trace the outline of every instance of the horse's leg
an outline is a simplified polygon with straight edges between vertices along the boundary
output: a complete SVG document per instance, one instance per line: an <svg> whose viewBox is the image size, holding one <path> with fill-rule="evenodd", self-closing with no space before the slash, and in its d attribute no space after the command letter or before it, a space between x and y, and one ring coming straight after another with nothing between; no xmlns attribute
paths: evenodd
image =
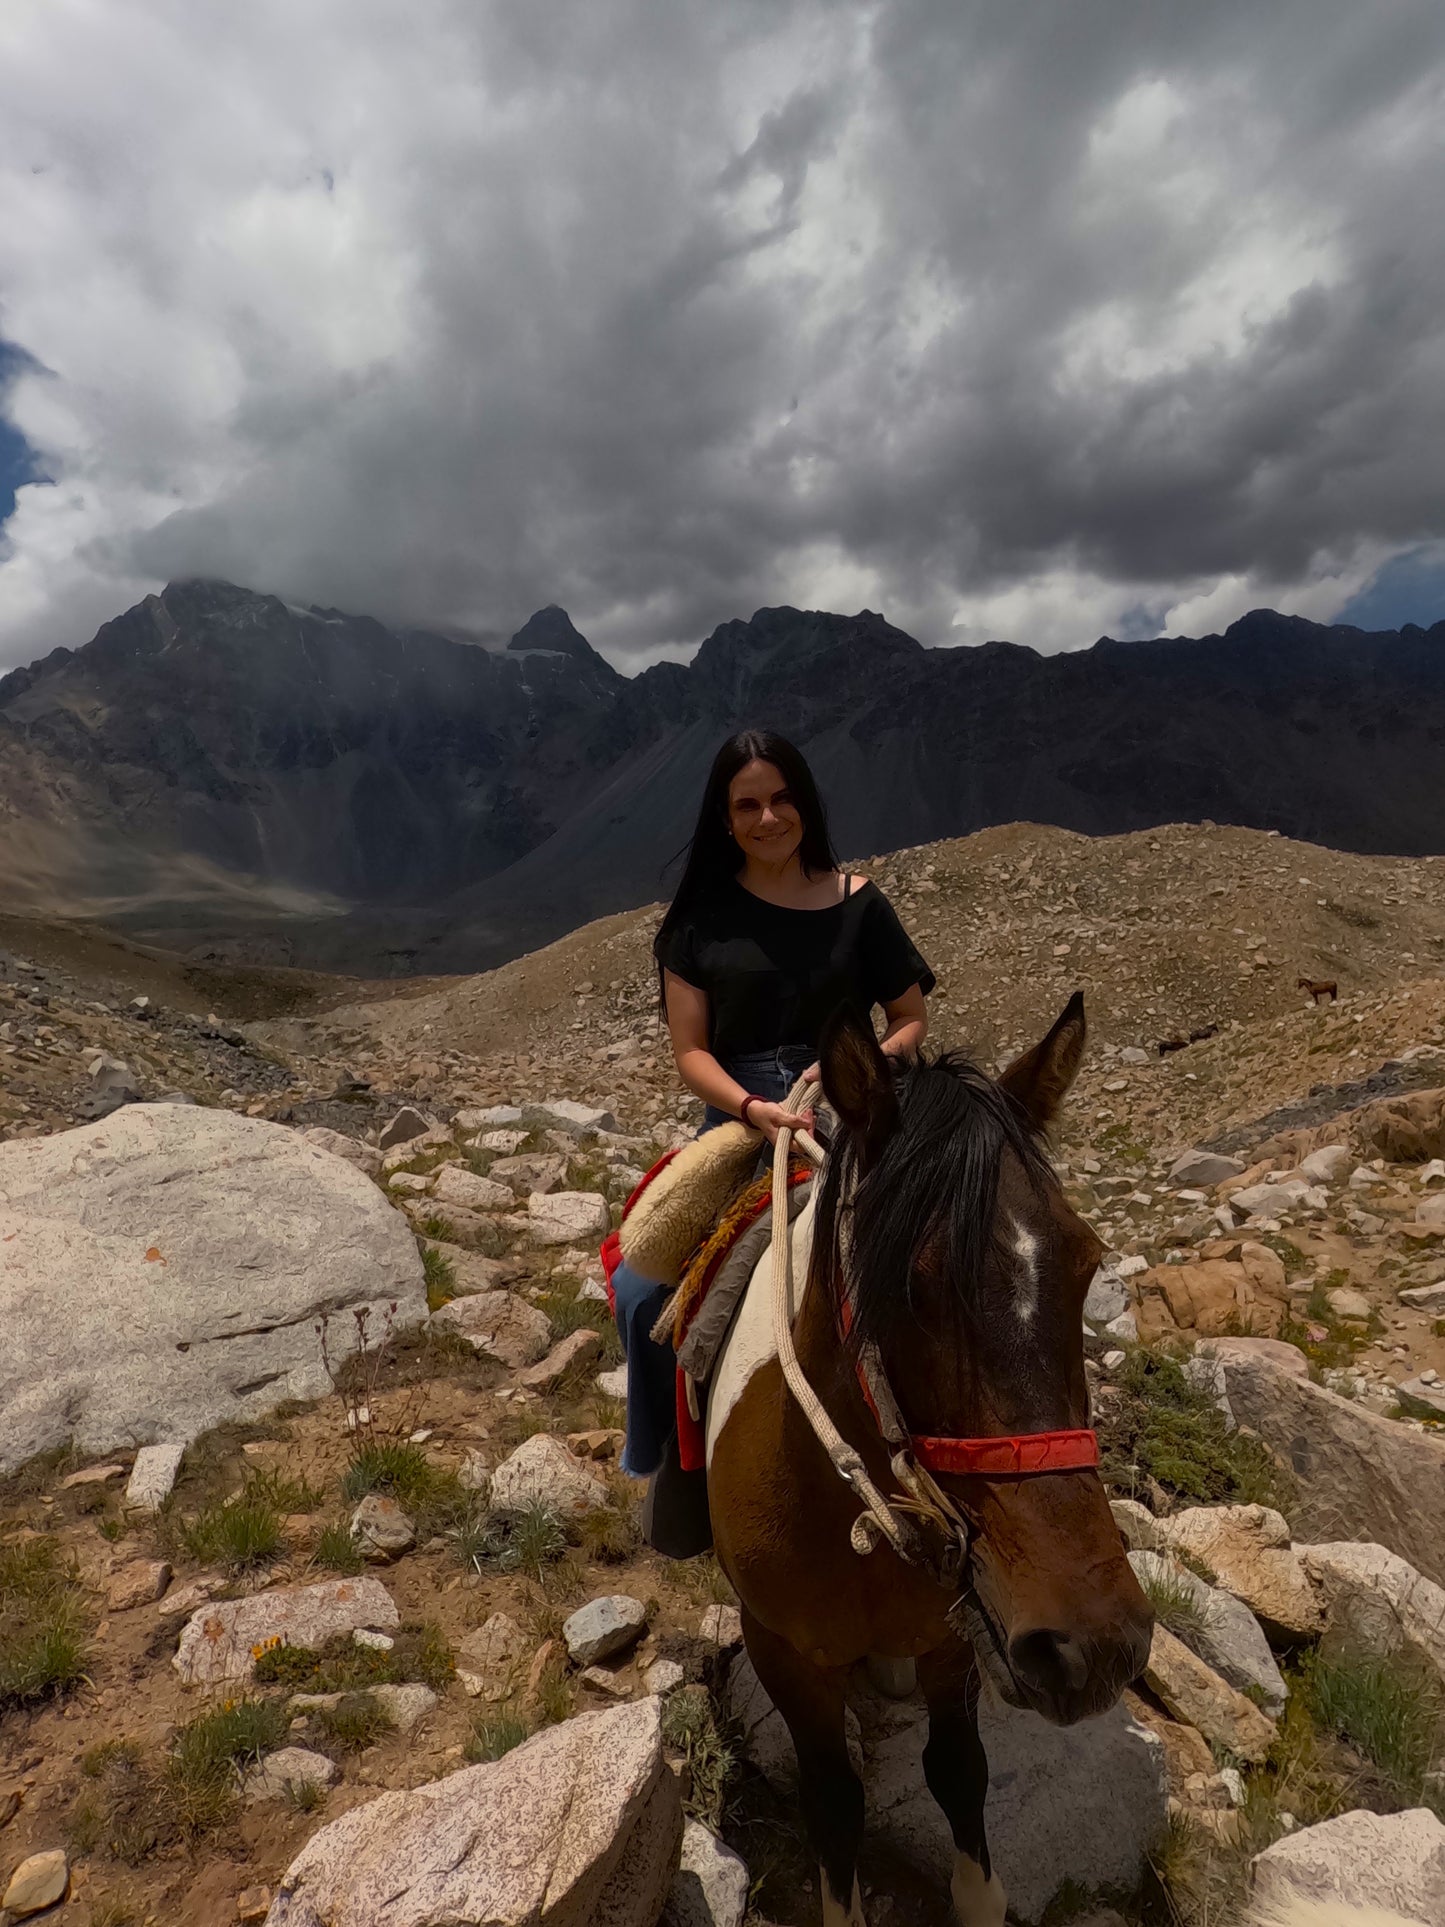
<svg viewBox="0 0 1445 1927"><path fill-rule="evenodd" d="M800 1800L809 1834L821 1864L823 1927L866 1927L856 1875L856 1854L864 1818L863 1786L852 1768L847 1752L843 1672L815 1667L786 1642L759 1625L743 1607L742 1620L746 1647L758 1678L787 1724L798 1759Z"/></svg>
<svg viewBox="0 0 1445 1927"><path fill-rule="evenodd" d="M976 1713L980 1682L971 1652L962 1642L952 1639L918 1661L919 1680L929 1709L929 1737L922 1756L926 1783L950 1824L957 1851L950 1890L960 1927L1002 1927L1007 1902L1003 1887L991 1864L985 1835L984 1809L988 1783L987 1759L978 1733Z"/></svg>

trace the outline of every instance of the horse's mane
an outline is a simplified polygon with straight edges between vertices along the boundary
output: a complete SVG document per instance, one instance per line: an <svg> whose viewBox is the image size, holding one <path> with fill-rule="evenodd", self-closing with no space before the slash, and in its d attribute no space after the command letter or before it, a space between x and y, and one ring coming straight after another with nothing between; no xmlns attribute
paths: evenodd
<svg viewBox="0 0 1445 1927"><path fill-rule="evenodd" d="M953 1311L966 1330L977 1312L980 1283L991 1252L1001 1167L1008 1151L1018 1159L1030 1184L1041 1190L1049 1178L1049 1164L1039 1139L1018 1104L975 1064L955 1052L928 1059L891 1059L900 1121L864 1169L847 1134L837 1134L821 1179L812 1264L836 1276L842 1215L847 1219L848 1274L853 1300L853 1343L882 1345L915 1315L909 1288L920 1254L928 1246L931 1266L954 1284Z"/></svg>

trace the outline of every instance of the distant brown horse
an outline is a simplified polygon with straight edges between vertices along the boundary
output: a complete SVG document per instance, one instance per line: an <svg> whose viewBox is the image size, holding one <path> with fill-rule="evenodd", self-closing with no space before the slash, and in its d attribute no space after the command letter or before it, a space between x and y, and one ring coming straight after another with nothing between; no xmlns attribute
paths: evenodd
<svg viewBox="0 0 1445 1927"><path fill-rule="evenodd" d="M1333 980L1313 980L1302 976L1297 979L1297 988L1307 991L1315 1004L1326 998L1332 1002L1338 999L1338 983Z"/></svg>
<svg viewBox="0 0 1445 1927"><path fill-rule="evenodd" d="M823 1087L841 1124L814 1197L792 1227L795 1276L808 1278L792 1327L798 1361L831 1422L905 1521L899 1464L935 1465L935 1483L964 1529L945 1545L936 1518L915 1525L914 1555L902 1556L886 1541L865 1554L856 1550L861 1508L784 1379L772 1336L770 1259L758 1266L713 1380L707 1418L710 1495L718 1557L740 1596L747 1653L795 1741L803 1812L820 1859L825 1927L864 1927L856 1864L865 1800L845 1747L844 1686L849 1669L867 1656L915 1661L930 1715L923 1771L958 1848L951 1894L962 1927L1000 1927L1006 1906L983 1830L988 1769L975 1722L981 1667L1004 1699L1063 1725L1107 1710L1144 1665L1153 1617L1129 1566L1092 1459L1067 1442L1091 1439L1081 1337L1081 1306L1102 1246L1065 1200L1040 1144L1079 1067L1086 1025L1077 996L1045 1039L995 1082L955 1057L914 1064L886 1058L861 1026L833 1024L821 1051ZM909 1455L891 1460L880 1432L883 1387L910 1434ZM1061 1445L1064 1469L1025 1473Z"/></svg>

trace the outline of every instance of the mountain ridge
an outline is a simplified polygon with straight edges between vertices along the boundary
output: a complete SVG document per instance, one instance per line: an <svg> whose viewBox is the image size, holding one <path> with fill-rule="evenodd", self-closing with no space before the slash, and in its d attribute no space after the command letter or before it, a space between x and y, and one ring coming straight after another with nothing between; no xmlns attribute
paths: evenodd
<svg viewBox="0 0 1445 1927"><path fill-rule="evenodd" d="M173 583L112 620L79 650L60 649L0 680L0 815L8 826L0 880L17 906L108 921L136 936L217 956L363 972L478 969L534 948L581 921L658 897L666 865L688 836L703 774L719 739L747 723L775 726L804 746L832 803L839 848L872 853L1022 820L1099 835L1194 819L1240 824L1364 853L1429 854L1445 848L1445 624L1374 633L1256 610L1212 637L1098 641L1088 649L1048 657L1016 642L930 649L871 610L849 616L777 606L716 626L687 665L665 661L626 678L551 604L499 648L195 579Z"/></svg>

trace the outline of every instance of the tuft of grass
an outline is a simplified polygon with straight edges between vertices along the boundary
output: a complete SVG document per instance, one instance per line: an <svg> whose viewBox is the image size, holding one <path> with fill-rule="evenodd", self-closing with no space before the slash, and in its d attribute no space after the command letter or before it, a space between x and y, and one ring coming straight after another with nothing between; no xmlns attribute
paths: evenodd
<svg viewBox="0 0 1445 1927"><path fill-rule="evenodd" d="M112 1894L92 1899L90 1909L90 1927L136 1927L139 1917L132 1902L121 1894Z"/></svg>
<svg viewBox="0 0 1445 1927"><path fill-rule="evenodd" d="M358 1447L342 1480L342 1496L353 1504L371 1491L390 1495L414 1518L419 1540L451 1529L473 1509L474 1501L454 1474L431 1464L421 1447L402 1440L378 1438L365 1440Z"/></svg>
<svg viewBox="0 0 1445 1927"><path fill-rule="evenodd" d="M290 1721L284 1705L278 1701L243 1699L226 1704L187 1723L174 1738L162 1777L161 1795L176 1830L183 1838L193 1840L223 1825L235 1809L241 1772L286 1742Z"/></svg>
<svg viewBox="0 0 1445 1927"><path fill-rule="evenodd" d="M220 1565L233 1574L249 1570L277 1557L285 1548L282 1513L267 1499L249 1497L244 1493L230 1503L207 1508L179 1527L180 1544L190 1556L202 1563Z"/></svg>
<svg viewBox="0 0 1445 1927"><path fill-rule="evenodd" d="M529 1738L529 1729L523 1720L514 1713L504 1712L481 1716L473 1724L471 1734L465 1746L465 1756L469 1763L489 1762L499 1759Z"/></svg>
<svg viewBox="0 0 1445 1927"><path fill-rule="evenodd" d="M1205 1631L1205 1618L1193 1593L1182 1576L1173 1572L1152 1570L1136 1575L1158 1622L1186 1643L1190 1644Z"/></svg>
<svg viewBox="0 0 1445 1927"><path fill-rule="evenodd" d="M277 1469L256 1469L248 1472L241 1496L242 1500L259 1505L269 1505L282 1515L311 1513L321 1505L324 1494L304 1477L292 1477Z"/></svg>
<svg viewBox="0 0 1445 1927"><path fill-rule="evenodd" d="M89 1748L80 1757L81 1774L90 1779L101 1779L117 1765L137 1766L143 1756L137 1742L125 1738L101 1742Z"/></svg>
<svg viewBox="0 0 1445 1927"><path fill-rule="evenodd" d="M338 1750L349 1753L363 1751L395 1728L391 1717L369 1692L348 1693L335 1707L312 1709L312 1715L327 1740Z"/></svg>
<svg viewBox="0 0 1445 1927"><path fill-rule="evenodd" d="M1130 1353L1115 1382L1119 1396L1098 1414L1102 1470L1111 1488L1132 1496L1142 1479L1152 1479L1174 1496L1201 1502L1287 1503L1286 1478L1262 1441L1239 1432L1230 1432L1209 1391L1192 1385L1176 1358L1141 1347Z"/></svg>
<svg viewBox="0 0 1445 1927"><path fill-rule="evenodd" d="M333 1571L344 1574L356 1574L364 1569L365 1561L353 1538L348 1525L343 1522L332 1522L325 1527L319 1537L313 1556L314 1563Z"/></svg>
<svg viewBox="0 0 1445 1927"><path fill-rule="evenodd" d="M407 1624L396 1630L390 1650L358 1645L349 1634L339 1632L317 1649L293 1646L283 1641L262 1650L255 1661L255 1678L258 1684L286 1686L293 1691L323 1693L361 1691L378 1684L398 1684L419 1681L438 1691L444 1690L454 1674L453 1652L436 1623Z"/></svg>
<svg viewBox="0 0 1445 1927"><path fill-rule="evenodd" d="M460 1561L478 1574L519 1572L543 1585L548 1568L565 1558L568 1534L559 1513L541 1503L531 1503L513 1512L473 1512L451 1533Z"/></svg>
<svg viewBox="0 0 1445 1927"><path fill-rule="evenodd" d="M455 1240L454 1228L450 1221L441 1215L429 1215L421 1221L419 1228L423 1237L440 1242L449 1243Z"/></svg>
<svg viewBox="0 0 1445 1927"><path fill-rule="evenodd" d="M1445 1698L1433 1676L1402 1659L1345 1652L1331 1656L1316 1652L1302 1667L1301 1683L1315 1726L1346 1741L1377 1770L1389 1798L1401 1807L1425 1804L1426 1782L1440 1740Z"/></svg>
<svg viewBox="0 0 1445 1927"><path fill-rule="evenodd" d="M729 1783L736 1768L736 1752L719 1729L709 1697L701 1686L680 1690L669 1698L663 1713L662 1732L664 1743L683 1755L690 1770L691 1791L684 1805L690 1816L715 1829L719 1825Z"/></svg>
<svg viewBox="0 0 1445 1927"><path fill-rule="evenodd" d="M578 1546L587 1560L604 1565L625 1563L637 1553L642 1543L641 1533L634 1513L622 1505L612 1504L585 1514L575 1529Z"/></svg>
<svg viewBox="0 0 1445 1927"><path fill-rule="evenodd" d="M288 1780L285 1784L282 1796L285 1804L297 1813L308 1814L317 1811L325 1802L327 1789L317 1781L303 1779L299 1781Z"/></svg>
<svg viewBox="0 0 1445 1927"><path fill-rule="evenodd" d="M435 1312L455 1297L457 1280L454 1261L433 1244L422 1244L421 1257L429 1311Z"/></svg>
<svg viewBox="0 0 1445 1927"><path fill-rule="evenodd" d="M535 1702L540 1721L543 1725L561 1724L570 1717L574 1709L574 1690L560 1658L545 1668L536 1688Z"/></svg>
<svg viewBox="0 0 1445 1927"><path fill-rule="evenodd" d="M84 1679L89 1655L90 1613L74 1566L52 1539L40 1538L0 1548L0 1714L9 1706L34 1702L68 1691Z"/></svg>

